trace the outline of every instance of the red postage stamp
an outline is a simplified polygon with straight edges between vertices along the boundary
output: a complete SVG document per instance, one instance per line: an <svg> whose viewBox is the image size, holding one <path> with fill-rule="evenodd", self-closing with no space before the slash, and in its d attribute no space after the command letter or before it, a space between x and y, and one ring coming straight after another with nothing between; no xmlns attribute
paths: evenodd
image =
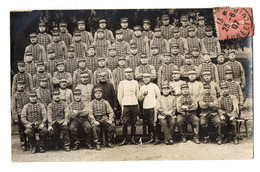
<svg viewBox="0 0 260 172"><path fill-rule="evenodd" d="M226 7L222 8L216 8L212 11L214 11L215 23L218 36L220 40L231 39L246 37L252 36L254 33L254 26L253 22L252 9L250 8L235 8Z"/></svg>

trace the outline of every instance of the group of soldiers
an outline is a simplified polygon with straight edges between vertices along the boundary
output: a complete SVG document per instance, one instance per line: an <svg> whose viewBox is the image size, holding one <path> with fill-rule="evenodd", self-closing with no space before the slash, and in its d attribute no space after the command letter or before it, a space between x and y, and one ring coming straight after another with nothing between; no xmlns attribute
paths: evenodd
<svg viewBox="0 0 260 172"><path fill-rule="evenodd" d="M67 151L80 149L80 137L84 138L86 148L101 150L101 140L102 131L106 132L106 146L112 148L116 133L115 120L119 111L120 122L123 127L123 141L118 145L136 144L136 123L139 118L143 117L143 124L148 126L150 140L146 143L160 144L155 126L161 125L165 138L165 143L171 146L174 142L173 136L177 125L181 134L181 142L187 142L187 124L191 122L194 134L194 143L206 143L210 141L208 126L212 124L216 129L216 140L219 145L228 141L232 135L235 144L239 144L238 131L236 121L240 116L244 101L243 94L241 90L245 85L245 73L241 63L235 59L235 52L230 50L227 54L229 61L225 62L226 54L221 51L218 38L213 36L213 30L212 26L207 26L203 16L198 16L198 26L189 25L188 16L180 16L181 28L171 26L169 15L162 15L162 26L154 28L154 33L150 28L150 19L143 19L143 27L134 25L133 30L128 27L128 18L121 18L121 28L115 31L115 38L112 31L106 28L106 19L99 20L99 28L93 35L85 29L85 24L84 20L78 21L78 27L72 36L67 29L67 23L59 23L59 30L50 34L46 33L46 23L39 23L39 33L30 33L31 44L26 47L23 61L18 62L18 73L13 77L12 90L12 117L14 122L18 124L21 146L23 150L31 149L31 153L36 153L38 146L41 153L45 152L47 139L56 151L61 146ZM39 133L39 146L36 140L35 133ZM217 64L211 63L211 58L217 58ZM128 136L128 126L131 126L130 140ZM232 134L230 137L228 129L230 125L232 129ZM200 131L202 138L198 137Z"/></svg>

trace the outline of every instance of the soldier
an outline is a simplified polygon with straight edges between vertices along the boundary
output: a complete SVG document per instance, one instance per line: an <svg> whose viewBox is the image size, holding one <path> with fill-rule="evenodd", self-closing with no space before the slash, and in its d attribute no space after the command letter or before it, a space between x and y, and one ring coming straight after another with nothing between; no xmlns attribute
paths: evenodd
<svg viewBox="0 0 260 172"><path fill-rule="evenodd" d="M117 55L118 56L124 56L128 54L129 52L130 47L129 43L124 40L124 38L123 31L121 30L117 30L116 33L116 40L114 44L112 44L116 47Z"/></svg>
<svg viewBox="0 0 260 172"><path fill-rule="evenodd" d="M106 61L106 67L112 71L118 67L118 58L116 50L116 47L112 45L113 46L109 46L108 49L108 56L105 61Z"/></svg>
<svg viewBox="0 0 260 172"><path fill-rule="evenodd" d="M195 28L193 27L189 27L188 30L188 35L187 42L188 48L188 52L191 52L192 48L197 47L199 50L200 52L201 48L201 40L199 38L195 37Z"/></svg>
<svg viewBox="0 0 260 172"><path fill-rule="evenodd" d="M169 40L173 37L173 28L174 28L170 23L170 19L168 15L163 15L162 18L162 22L163 26L162 24L161 29L162 37L168 41Z"/></svg>
<svg viewBox="0 0 260 172"><path fill-rule="evenodd" d="M192 64L192 61L191 54L187 53L189 54L185 54L185 65L184 65L180 67L181 75L181 79L187 82L189 81L188 76L188 72L191 70L195 70L197 73L197 75L198 75L198 68L198 67ZM197 78L199 76L197 76L196 75L196 80Z"/></svg>
<svg viewBox="0 0 260 172"><path fill-rule="evenodd" d="M71 43L72 48L73 46L74 48L76 58L80 58L80 57L82 58L87 56L87 45L86 43L82 41L82 36L81 32L77 31L75 31L73 37L74 37L74 41L72 45Z"/></svg>
<svg viewBox="0 0 260 172"><path fill-rule="evenodd" d="M152 39L154 35L154 31L153 33L150 29L151 25L150 23L150 19L144 19L143 22L143 30L144 28L143 33L143 37L145 37L149 39L149 41L152 40Z"/></svg>
<svg viewBox="0 0 260 172"><path fill-rule="evenodd" d="M154 143L154 145L159 144L160 142L157 136L156 127L157 118L156 103L157 99L161 96L159 88L156 84L150 82L151 80L151 74L147 73L144 73L143 76L144 86L143 84L140 88L139 96L139 100L143 102L143 116L144 124L147 124L150 137L150 140L146 143Z"/></svg>
<svg viewBox="0 0 260 172"><path fill-rule="evenodd" d="M79 21L78 22L78 30L81 36L81 41L87 45L88 46L92 44L94 40L92 34L89 32L85 30L85 21L81 20ZM72 42L76 41L75 40L75 35L73 35Z"/></svg>
<svg viewBox="0 0 260 172"><path fill-rule="evenodd" d="M115 129L114 118L114 114L113 110L108 102L102 98L102 95L103 89L99 87L98 89L98 87L94 89L94 100L91 101L89 105L90 110L89 111L89 115L90 121L93 126L94 132L95 138L99 138L98 139L96 143L96 149L99 150L101 149L101 130L104 130L108 135L107 142L108 140L107 147L112 148L113 148L113 146L111 142L113 134L114 133L116 128Z"/></svg>
<svg viewBox="0 0 260 172"><path fill-rule="evenodd" d="M104 30L104 34L105 40L107 40L111 42L111 43L115 42L115 39L113 35L112 31L106 28L107 26L107 21L105 19L101 19L100 21L99 19L99 25L100 29L103 29ZM94 35L94 41L96 41L97 37L97 30Z"/></svg>
<svg viewBox="0 0 260 172"><path fill-rule="evenodd" d="M53 75L53 74L56 70L56 61L55 52L51 49L49 49L48 52L48 60L44 63L46 67L46 72L51 74L52 77Z"/></svg>
<svg viewBox="0 0 260 172"><path fill-rule="evenodd" d="M171 89L172 95L176 96L180 96L181 95L181 91L180 86L185 83L186 83L185 81L181 80L180 79L181 73L179 69L177 68L175 68L172 72L172 80L174 80L170 82L169 85Z"/></svg>
<svg viewBox="0 0 260 172"><path fill-rule="evenodd" d="M124 41L127 41L125 42L130 43L130 39L131 41L133 37L133 30L129 29L128 26L128 18L125 17L120 19L120 24L122 28L119 30L121 30L124 37Z"/></svg>
<svg viewBox="0 0 260 172"><path fill-rule="evenodd" d="M12 108L12 117L14 122L18 124L19 134L20 141L21 147L23 151L27 151L27 147L29 146L24 132L25 130L25 128L21 120L21 113L24 106L28 103L29 103L29 94L25 89L25 81L23 80L18 80L17 83L17 92L13 95L12 100L12 104L11 102Z"/></svg>
<svg viewBox="0 0 260 172"><path fill-rule="evenodd" d="M69 104L69 113L71 120L69 128L71 136L71 140L72 146L73 144L72 150L76 150L79 149L79 142L80 144L78 137L79 132L78 132L80 128L82 128L85 135L84 134L86 141L86 147L89 149L93 149L93 147L91 144L91 136L93 132L93 129L90 123L89 118L89 102L83 102L81 99L81 91L77 89L75 89L73 93L74 97L74 98L73 102ZM94 140L96 139L95 137Z"/></svg>
<svg viewBox="0 0 260 172"><path fill-rule="evenodd" d="M56 86L58 85L61 79L65 78L67 80L68 86L71 86L72 84L72 75L68 72L65 71L65 66L63 61L58 61L56 64L57 70L58 71L54 72L53 77L53 85Z"/></svg>
<svg viewBox="0 0 260 172"><path fill-rule="evenodd" d="M203 62L199 49L200 48L194 47L191 49L192 60L192 64L196 66L198 66L203 63Z"/></svg>
<svg viewBox="0 0 260 172"><path fill-rule="evenodd" d="M137 53L138 49L137 51L137 45L133 43L131 44L130 45L130 54L126 56L126 61L127 65L125 65L133 69L133 70L137 69L135 68L140 65L140 54Z"/></svg>
<svg viewBox="0 0 260 172"><path fill-rule="evenodd" d="M157 99L157 103L158 119L161 126L162 126L165 138L165 141L166 145L171 145L174 143L173 139L173 135L175 130L176 124L176 100L174 96L170 95L171 90L168 84L164 84L166 85L162 85L162 91L163 95Z"/></svg>
<svg viewBox="0 0 260 172"><path fill-rule="evenodd" d="M49 103L51 103L52 99L51 91L49 90L47 86L48 82L48 78L44 77L40 78L39 79L39 85L35 90L35 91L37 95L38 100L46 107L44 108L47 108Z"/></svg>
<svg viewBox="0 0 260 172"><path fill-rule="evenodd" d="M159 54L164 54L162 53L168 52L168 45L167 40L163 38L161 32L161 28L156 27L154 30L154 36L150 43L151 48L153 45L157 45L159 49L159 53L158 51ZM152 50L149 51L152 52Z"/></svg>
<svg viewBox="0 0 260 172"><path fill-rule="evenodd" d="M36 33L32 33L31 32L30 37L31 44L29 45L25 48L25 53L23 54L29 53L27 52L31 52L32 54L34 63L37 63L39 61L44 61L48 60L46 58L46 52L44 48L41 44L39 44L37 39L37 35ZM24 58L25 60L25 57Z"/></svg>
<svg viewBox="0 0 260 172"><path fill-rule="evenodd" d="M146 54L141 54L140 57L140 62L141 62L140 66L136 67L135 72L135 78L138 82L140 87L141 86L144 84L143 78L143 74L145 73L149 73L151 76L151 80L155 80L156 78L156 72L155 68L151 65L148 64L148 59Z"/></svg>
<svg viewBox="0 0 260 172"><path fill-rule="evenodd" d="M220 107L218 110L218 114L220 115L220 119L221 119L223 123L223 127L225 142L227 142L229 141L227 129L230 125L232 128L232 133L234 141L234 144L239 144L239 141L238 128L236 124L236 122L239 113L238 102L237 98L229 93L229 89L227 85L225 83L221 83L220 85L221 91L222 89L223 94L218 100Z"/></svg>
<svg viewBox="0 0 260 172"><path fill-rule="evenodd" d="M76 71L78 67L78 62L75 56L75 52L74 47L70 46L68 48L68 60L67 58L64 62L65 67L65 71L70 73L73 77L74 71Z"/></svg>
<svg viewBox="0 0 260 172"><path fill-rule="evenodd" d="M180 34L181 37L186 39L187 37L188 39L188 29L189 25L188 16L181 16L180 21L181 21Z"/></svg>
<svg viewBox="0 0 260 172"><path fill-rule="evenodd" d="M89 80L88 82L92 84L93 82L93 73L86 67L86 63L85 58L81 58L79 59L78 60L78 64L79 68L78 69L74 71L73 76L73 87L74 89L79 82L80 84L80 74L83 72L87 72L89 75Z"/></svg>
<svg viewBox="0 0 260 172"><path fill-rule="evenodd" d="M27 52L25 55L25 60L24 58L25 62L25 71L26 73L30 73L32 77L36 72L36 66L34 62L33 61L33 57L31 52Z"/></svg>
<svg viewBox="0 0 260 172"><path fill-rule="evenodd" d="M108 48L111 44L111 42L109 40L105 39L104 29L103 31L103 29L99 29L95 32L97 33L97 37L93 44L95 46L96 50L97 57L98 56L107 56L107 52Z"/></svg>
<svg viewBox="0 0 260 172"><path fill-rule="evenodd" d="M61 42L62 40L65 44L67 48L72 44L72 35L68 32L67 28L67 24L63 22L62 21L59 25L60 35Z"/></svg>
<svg viewBox="0 0 260 172"><path fill-rule="evenodd" d="M18 61L17 64L19 73L18 71L18 73L14 75L13 79L12 90L12 95L14 95L16 93L17 89L17 81L20 80L24 80L25 84L25 90L28 91L32 90L33 88L33 83L31 74L30 74L26 72L25 71L25 63L22 61Z"/></svg>
<svg viewBox="0 0 260 172"><path fill-rule="evenodd" d="M159 48L158 45L153 44L151 47L151 55L148 60L148 63L154 67L157 74L161 65L162 67L162 65L164 62L164 56L163 58L164 53L160 54L159 52Z"/></svg>
<svg viewBox="0 0 260 172"><path fill-rule="evenodd" d="M60 91L58 90L54 90L52 94L53 96L53 101L49 104L47 109L48 125L48 129L50 137L51 140L54 146L54 150L58 150L61 141L63 143L63 147L67 153L68 152L70 151L70 147L69 128L69 120L70 122L69 115L69 109L66 103L60 100ZM60 138L61 135L61 140Z"/></svg>
<svg viewBox="0 0 260 172"><path fill-rule="evenodd" d="M47 73L46 70L44 62L40 61L38 62L37 63L37 73L32 77L34 88L37 88L39 86L40 82L40 78L47 78L47 89L51 91L53 88L53 82L52 84L53 79L50 73Z"/></svg>
<svg viewBox="0 0 260 172"><path fill-rule="evenodd" d="M68 104L70 104L73 100L73 94L71 89L67 88L68 84L67 81L68 83L67 79L63 78L59 80L59 87L60 95L60 99Z"/></svg>
<svg viewBox="0 0 260 172"><path fill-rule="evenodd" d="M211 60L210 53L208 52L204 52L203 55L203 62L202 64L198 66L198 71L200 78L201 76L201 81L203 82L202 73L205 71L210 71L212 77L211 79L217 83L219 84L219 80L218 73L216 65L211 62Z"/></svg>
<svg viewBox="0 0 260 172"><path fill-rule="evenodd" d="M197 72L195 70L192 70L188 71L188 76L189 80L188 84L189 88L189 94L195 98L198 99L198 98L201 94L203 89L203 85L202 82L196 80L197 76Z"/></svg>
<svg viewBox="0 0 260 172"><path fill-rule="evenodd" d="M218 73L219 81L219 83L223 82L225 79L225 71L227 67L225 63L224 62L225 60L224 53L218 53L217 58L217 65L216 63Z"/></svg>
<svg viewBox="0 0 260 172"><path fill-rule="evenodd" d="M189 94L189 88L188 84L183 84L182 83L181 88L182 95L178 97L176 102L178 115L177 116L177 122L179 126L180 132L182 137L182 141L183 143L187 142L187 131L186 125L189 123L191 123L193 127L194 131L194 136L193 138L195 143L199 144L200 143L199 138L199 134L198 136L199 130L199 119L197 116L196 111L198 107L197 101L195 97Z"/></svg>
<svg viewBox="0 0 260 172"><path fill-rule="evenodd" d="M128 129L128 125L131 125L131 144L137 144L135 141L136 127L137 117L139 113L138 100L139 88L138 83L133 77L133 69L131 68L126 68L124 72L125 72L125 80L121 81L119 84L118 89L118 93L117 97L122 110L121 123L122 121L123 127L123 141L119 144L120 146L128 144L128 133L127 135Z"/></svg>
<svg viewBox="0 0 260 172"><path fill-rule="evenodd" d="M107 73L107 79L110 83L114 83L113 78L113 76L111 70L106 67L106 65L105 58L103 57L99 57L97 61L98 65L98 67L96 71L94 72L93 81L93 85L97 84L99 82L98 77L99 73L103 73L103 72Z"/></svg>
<svg viewBox="0 0 260 172"><path fill-rule="evenodd" d="M141 26L137 25L139 26L134 26L133 30L134 30L133 38L134 39L130 40L130 44L135 43L137 46L138 52L136 53L144 53L149 54L149 42L148 38L143 37L142 31L141 30Z"/></svg>
<svg viewBox="0 0 260 172"><path fill-rule="evenodd" d="M60 37L60 33L58 32L53 32L53 42L48 45L47 48L47 52L50 49L54 50L56 59L58 59L63 60L67 58L67 48L65 43L63 42L65 41L61 41Z"/></svg>
<svg viewBox="0 0 260 172"><path fill-rule="evenodd" d="M125 57L119 57L118 60L118 64L119 66L115 69L113 71L114 84L116 92L117 92L119 83L124 80L125 80L125 77L124 72L126 68L126 61Z"/></svg>
<svg viewBox="0 0 260 172"><path fill-rule="evenodd" d="M171 44L171 63L172 63L178 67L179 69L182 65L183 67L183 63L184 59L183 55L181 55L179 45L177 44Z"/></svg>
<svg viewBox="0 0 260 172"><path fill-rule="evenodd" d="M92 99L92 97L93 85L89 83L90 77L88 72L86 71L82 71L80 74L80 80L78 84L76 85L75 89L77 89L81 90L82 96L82 101L89 101L89 103Z"/></svg>
<svg viewBox="0 0 260 172"><path fill-rule="evenodd" d="M34 154L36 153L36 140L35 133L39 131L40 142L39 146L40 150L40 154L45 152L45 142L47 138L47 132L46 123L47 119L46 110L43 104L39 102L37 102L37 95L35 91L30 91L29 94L29 98L30 102L24 106L21 115L21 120L25 128L24 132L28 138L31 150L31 153Z"/></svg>
<svg viewBox="0 0 260 172"><path fill-rule="evenodd" d="M97 69L98 67L97 61L97 58L95 50L95 47L92 45L88 46L88 48L86 60L86 64L87 68L91 70L93 74Z"/></svg>
<svg viewBox="0 0 260 172"><path fill-rule="evenodd" d="M231 51L228 53L228 57L229 61L225 63L226 65L230 66L233 73L233 79L241 85L241 88L244 88L246 84L245 76L245 72L243 67L240 62L239 63L236 59L235 61L235 51Z"/></svg>
<svg viewBox="0 0 260 172"><path fill-rule="evenodd" d="M47 51L47 47L53 40L52 41L52 36L50 34L46 33L46 24L42 22L40 22L38 26L40 34L39 32L37 35L37 37L38 43L44 47L45 51Z"/></svg>
<svg viewBox="0 0 260 172"><path fill-rule="evenodd" d="M207 84L210 85L211 89L210 91L211 95L215 96L216 97L220 97L220 90L219 85L215 82L211 80L211 75L210 71L204 71L202 74L202 75L204 82L203 84Z"/></svg>
<svg viewBox="0 0 260 172"><path fill-rule="evenodd" d="M216 132L217 136L216 140L219 146L220 145L222 144L221 127L221 121L217 111L219 107L218 101L216 97L217 96L212 95L211 92L211 86L207 83L206 82L203 86L203 92L199 98L198 102L201 109L200 118L200 122L203 138L203 143L207 143L209 142L208 125L210 121L217 130Z"/></svg>
<svg viewBox="0 0 260 172"><path fill-rule="evenodd" d="M199 16L198 19L198 25L196 31L196 36L200 39L202 39L206 36L205 31L206 26L205 25L205 20L204 16Z"/></svg>
<svg viewBox="0 0 260 172"><path fill-rule="evenodd" d="M160 89L162 85L167 84L172 81L172 72L173 70L178 68L177 66L172 63L171 63L170 59L171 55L170 53L165 53L164 56L164 64L161 66L160 67L158 73L158 80L157 85L158 85Z"/></svg>
<svg viewBox="0 0 260 172"><path fill-rule="evenodd" d="M173 44L177 44L179 48L179 53L183 55L185 53L187 53L188 49L188 47L187 42L185 38L181 37L180 31L178 27L174 27L173 30L173 39L172 37L169 41L168 39L168 44L170 48L171 48Z"/></svg>
<svg viewBox="0 0 260 172"><path fill-rule="evenodd" d="M209 52L211 56L216 57L216 56L220 51L221 53L220 43L218 38L213 36L213 28L211 26L207 26L205 30L206 34L206 38L205 36L201 41L202 45L202 52Z"/></svg>

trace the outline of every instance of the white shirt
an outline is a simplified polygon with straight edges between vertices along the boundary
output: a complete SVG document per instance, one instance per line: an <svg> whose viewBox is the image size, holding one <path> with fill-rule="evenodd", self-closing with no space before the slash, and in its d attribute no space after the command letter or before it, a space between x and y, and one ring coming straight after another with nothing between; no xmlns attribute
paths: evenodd
<svg viewBox="0 0 260 172"><path fill-rule="evenodd" d="M142 96L145 91L148 91L148 93L145 97L143 103L143 109L148 109L155 108L156 106L157 97L158 98L161 96L159 88L156 84L152 83L147 84L149 85L142 85L140 88L140 96Z"/></svg>
<svg viewBox="0 0 260 172"><path fill-rule="evenodd" d="M118 100L121 106L126 105L138 105L138 98L139 86L137 81L135 80L124 80L120 82L118 88Z"/></svg>

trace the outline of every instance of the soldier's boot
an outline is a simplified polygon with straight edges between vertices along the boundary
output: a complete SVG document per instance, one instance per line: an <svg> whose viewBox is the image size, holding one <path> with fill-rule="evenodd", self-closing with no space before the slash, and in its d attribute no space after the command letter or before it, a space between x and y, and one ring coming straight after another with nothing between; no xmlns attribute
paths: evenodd
<svg viewBox="0 0 260 172"><path fill-rule="evenodd" d="M118 145L120 146L127 145L128 144L127 135L128 135L127 130L127 125L125 124L123 124L123 141Z"/></svg>
<svg viewBox="0 0 260 172"><path fill-rule="evenodd" d="M205 144L209 143L209 136L205 136L203 139L203 143Z"/></svg>
<svg viewBox="0 0 260 172"><path fill-rule="evenodd" d="M79 141L75 141L73 145L72 150L74 151L78 149L79 149Z"/></svg>
<svg viewBox="0 0 260 172"><path fill-rule="evenodd" d="M30 146L31 152L31 154L35 154L36 152L36 147L37 149L36 145L36 141L35 137L32 137L28 138Z"/></svg>
<svg viewBox="0 0 260 172"><path fill-rule="evenodd" d="M157 131L156 126L153 127L154 139L154 145L156 145L160 144L160 141L157 135Z"/></svg>
<svg viewBox="0 0 260 172"><path fill-rule="evenodd" d="M195 135L193 139L196 144L200 144L199 136L197 135Z"/></svg>
<svg viewBox="0 0 260 172"><path fill-rule="evenodd" d="M70 152L71 151L70 147L70 143L68 142L66 143L64 143L64 149L66 152Z"/></svg>
<svg viewBox="0 0 260 172"><path fill-rule="evenodd" d="M27 144L25 142L21 142L21 147L23 151L27 151Z"/></svg>
<svg viewBox="0 0 260 172"><path fill-rule="evenodd" d="M154 143L154 136L152 132L150 134L150 140L149 140L145 143L149 144Z"/></svg>
<svg viewBox="0 0 260 172"><path fill-rule="evenodd" d="M136 127L137 126L133 125L131 127L131 137L130 144L138 145L137 144L135 140L136 128Z"/></svg>
<svg viewBox="0 0 260 172"><path fill-rule="evenodd" d="M101 142L97 142L96 146L96 150L101 150Z"/></svg>

